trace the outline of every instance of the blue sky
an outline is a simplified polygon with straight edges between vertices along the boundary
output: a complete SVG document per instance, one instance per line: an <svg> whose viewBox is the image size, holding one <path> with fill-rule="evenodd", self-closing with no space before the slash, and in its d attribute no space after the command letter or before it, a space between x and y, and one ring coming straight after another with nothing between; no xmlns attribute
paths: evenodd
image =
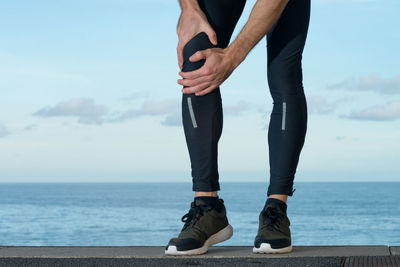
<svg viewBox="0 0 400 267"><path fill-rule="evenodd" d="M176 82L179 70L176 57L176 25L180 10L177 1L147 0L19 1L0 2L0 145L0 182L23 181L38 182L153 181L190 181L190 163L181 121L181 88ZM304 85L309 111L307 135L294 181L400 181L400 54L398 50L400 42L398 12L400 5L399 0L312 0L310 24L303 60ZM224 112L223 132L219 145L219 169L221 181L269 181L267 130L272 103L266 80L266 44L263 38L221 88ZM233 35L232 41L245 23L255 2L249 0Z"/></svg>

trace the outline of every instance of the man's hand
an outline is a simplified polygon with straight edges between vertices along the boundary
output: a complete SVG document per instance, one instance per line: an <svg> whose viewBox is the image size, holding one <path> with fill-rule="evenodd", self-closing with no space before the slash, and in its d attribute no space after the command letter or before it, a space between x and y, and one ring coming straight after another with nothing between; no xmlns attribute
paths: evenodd
<svg viewBox="0 0 400 267"><path fill-rule="evenodd" d="M245 25L236 38L227 48L211 48L197 52L188 59L191 61L197 61L201 59L206 59L204 65L200 68L194 71L186 72L181 72L178 74L184 78L179 80L178 83L189 87L182 89L182 93L195 93L195 95L203 95L209 93L225 81L237 66L242 62L253 47L266 35L283 11L289 0L258 0L253 8L249 18ZM192 4L198 1L186 2ZM182 3L184 0L180 0Z"/></svg>
<svg viewBox="0 0 400 267"><path fill-rule="evenodd" d="M205 59L204 65L199 69L188 72L179 72L179 75L185 79L178 79L178 83L184 86L190 86L182 89L182 92L188 94L193 93L197 96L201 96L210 93L226 80L237 66L234 59L230 54L229 49L217 48L209 48L209 49L198 51L188 59L193 62L203 59Z"/></svg>
<svg viewBox="0 0 400 267"><path fill-rule="evenodd" d="M197 1L192 1L191 3L192 5L197 4L197 6L193 6L187 7L186 6L182 7L182 11L178 23L177 28L177 32L179 39L177 48L178 64L181 70L183 65L183 49L187 42L200 32L205 32L213 45L217 45L217 37L215 32L210 25L205 15L198 6Z"/></svg>

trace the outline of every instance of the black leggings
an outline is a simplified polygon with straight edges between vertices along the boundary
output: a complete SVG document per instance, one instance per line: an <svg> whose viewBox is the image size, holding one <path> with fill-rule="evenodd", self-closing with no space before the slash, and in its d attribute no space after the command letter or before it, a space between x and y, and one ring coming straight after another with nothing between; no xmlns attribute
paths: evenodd
<svg viewBox="0 0 400 267"><path fill-rule="evenodd" d="M268 132L270 179L267 195L278 194L293 195L293 183L294 177L305 138L307 126L307 106L302 81L302 66L301 62L308 29L310 14L310 0L290 0L279 18L267 34L268 76L269 89L273 100L273 105ZM218 87L212 92L202 96L197 96L193 93L189 94L182 94L182 118L185 136L191 162L193 190L207 192L220 190L218 167L218 142L222 132L223 118L222 102L220 88ZM184 60L182 70L184 72L198 69L204 64L205 60L190 62L188 58L197 51L213 47L227 48L234 29L242 13L246 0L197 0L200 6L217 35L218 42L217 47L213 45L204 32L199 33L186 44L183 51Z"/></svg>

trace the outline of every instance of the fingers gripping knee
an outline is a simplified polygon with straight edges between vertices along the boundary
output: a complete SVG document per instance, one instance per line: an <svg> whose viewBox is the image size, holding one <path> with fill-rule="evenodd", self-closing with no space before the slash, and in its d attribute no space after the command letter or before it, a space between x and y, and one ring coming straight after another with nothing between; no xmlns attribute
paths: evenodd
<svg viewBox="0 0 400 267"><path fill-rule="evenodd" d="M182 70L183 72L192 71L198 69L203 65L205 61L204 59L194 62L189 61L189 57L191 56L198 51L203 50L210 48L216 47L216 46L212 44L207 35L205 32L201 32L196 35L190 40L186 43L183 49L183 63Z"/></svg>

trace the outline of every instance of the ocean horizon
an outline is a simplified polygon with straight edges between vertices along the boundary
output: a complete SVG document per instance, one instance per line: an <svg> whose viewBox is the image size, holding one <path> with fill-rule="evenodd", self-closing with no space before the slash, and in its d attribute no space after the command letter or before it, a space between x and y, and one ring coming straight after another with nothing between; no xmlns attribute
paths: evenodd
<svg viewBox="0 0 400 267"><path fill-rule="evenodd" d="M194 195L189 182L86 182L82 183L70 182L29 182L8 183L2 182L0 186L0 246L10 245L21 246L153 246L166 245L170 238L177 235L183 225L181 218L188 210ZM369 182L295 182L294 187L296 191L288 200L288 216L291 222L292 245L400 245L400 182ZM235 230L232 238L218 245L229 245L252 246L257 230L259 213L265 202L268 183L262 182L221 182L220 198L224 199L227 210L228 220Z"/></svg>

